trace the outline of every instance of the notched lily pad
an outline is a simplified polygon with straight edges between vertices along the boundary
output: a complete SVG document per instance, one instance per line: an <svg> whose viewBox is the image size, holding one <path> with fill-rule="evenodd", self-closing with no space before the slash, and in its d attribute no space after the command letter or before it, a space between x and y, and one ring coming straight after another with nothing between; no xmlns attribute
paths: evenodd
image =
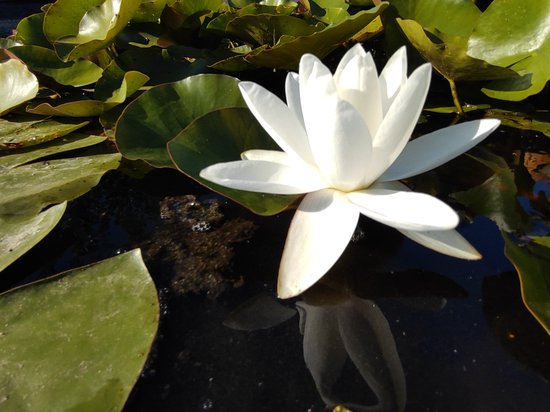
<svg viewBox="0 0 550 412"><path fill-rule="evenodd" d="M159 307L156 290L138 249L98 263L69 271L35 283L4 293L0 300L0 403L3 411L41 410L52 405L59 411L121 411L143 367L158 327Z"/></svg>

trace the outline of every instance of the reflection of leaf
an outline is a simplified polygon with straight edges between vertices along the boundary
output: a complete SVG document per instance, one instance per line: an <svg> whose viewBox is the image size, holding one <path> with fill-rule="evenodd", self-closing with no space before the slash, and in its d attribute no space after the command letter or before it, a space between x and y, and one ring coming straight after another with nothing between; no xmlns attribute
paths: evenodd
<svg viewBox="0 0 550 412"><path fill-rule="evenodd" d="M66 202L52 207L36 215L0 215L0 272L29 250L50 232L57 224L61 218L66 208Z"/></svg>
<svg viewBox="0 0 550 412"><path fill-rule="evenodd" d="M492 87L482 90L488 95L495 98L518 101L541 91L550 78L550 71L548 64L550 57L550 32L548 28L548 17L550 13L550 2L535 0L494 0L480 18L468 42L468 54L474 57L483 59L492 64L510 68L521 74L532 73L530 87L519 90L515 80L504 82L499 82L498 89Z"/></svg>
<svg viewBox="0 0 550 412"><path fill-rule="evenodd" d="M238 80L232 77L221 75L196 75L177 82L157 86L152 88L134 100L124 111L117 124L116 133L117 146L123 155L133 160L142 159L157 167L174 167L166 150L166 143L177 135L195 119L213 110L228 107L246 107L237 86Z"/></svg>
<svg viewBox="0 0 550 412"><path fill-rule="evenodd" d="M9 118L0 119L0 149L8 149L19 148L38 144L58 138L68 134L88 124L89 122L74 121L58 119L58 120L34 116L13 116Z"/></svg>
<svg viewBox="0 0 550 412"><path fill-rule="evenodd" d="M182 171L202 184L230 198L257 213L263 215L272 215L283 211L300 196L292 196L265 194L232 189L218 185L203 179L198 175L202 169L213 164L228 161L239 160L241 153L248 149L259 148L276 150L277 146L255 119L249 110L245 108L228 108L209 112L195 120L172 140L168 144L168 150L175 165Z"/></svg>
<svg viewBox="0 0 550 412"><path fill-rule="evenodd" d="M0 116L6 113L16 106L29 100L35 97L38 91L39 87L37 78L30 72L24 64L15 59L11 59L0 64Z"/></svg>
<svg viewBox="0 0 550 412"><path fill-rule="evenodd" d="M4 293L0 299L0 364L0 396L3 412L38 411L51 408L61 411L121 411L143 367L157 329L159 314L159 307L155 287L143 263L139 249L92 265L74 270Z"/></svg>
<svg viewBox="0 0 550 412"><path fill-rule="evenodd" d="M535 244L521 246L515 243L508 234L503 233L503 237L505 241L505 253L508 259L513 263L520 278L522 297L525 304L529 310L550 335L550 248Z"/></svg>
<svg viewBox="0 0 550 412"><path fill-rule="evenodd" d="M512 127L523 130L531 130L538 131L549 137L550 137L550 122L546 121L538 120L527 114L518 112L496 109L491 109L486 112L486 116L489 117L500 119L502 123L502 125Z"/></svg>
<svg viewBox="0 0 550 412"><path fill-rule="evenodd" d="M48 205L74 199L97 185L102 175L109 170L117 169L120 159L120 154L101 155L46 161L28 164L5 171L0 174L0 192L2 196L0 200L0 214L28 214L37 213Z"/></svg>
<svg viewBox="0 0 550 412"><path fill-rule="evenodd" d="M517 189L514 174L508 166L505 160L498 156L485 151L481 157L471 156L476 160L488 167L495 173L492 176L480 185L462 192L453 193L452 197L476 213L486 216L494 221L500 229L506 231L519 230L525 227L525 216L521 213L516 200Z"/></svg>

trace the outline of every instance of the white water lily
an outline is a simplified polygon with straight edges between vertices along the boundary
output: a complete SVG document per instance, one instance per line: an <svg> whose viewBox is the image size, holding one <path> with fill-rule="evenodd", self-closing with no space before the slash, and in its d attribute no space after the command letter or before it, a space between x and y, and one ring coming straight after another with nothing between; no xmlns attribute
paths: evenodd
<svg viewBox="0 0 550 412"><path fill-rule="evenodd" d="M435 168L471 148L498 127L499 120L487 119L463 123L439 130L408 142L423 107L431 79L431 64L424 64L407 77L406 49L402 48L391 57L379 76L372 57L357 44L344 55L334 75L314 55L306 54L300 59L299 74L289 73L286 82L287 104L261 86L251 82L241 82L239 86L246 103L256 118L283 151L252 150L242 153L242 160L213 165L201 171L200 177L230 188L274 194L306 194L295 213L287 237L279 269L278 294L282 299L298 295L316 282L329 270L342 254L353 234L360 214L395 228L416 242L445 254L466 259L480 259L479 253L454 229L460 221L455 211L435 197L411 191L399 181Z"/></svg>
<svg viewBox="0 0 550 412"><path fill-rule="evenodd" d="M1 116L20 104L32 99L37 95L39 88L39 84L35 75L21 62L15 59L11 59L0 64L0 114Z"/></svg>

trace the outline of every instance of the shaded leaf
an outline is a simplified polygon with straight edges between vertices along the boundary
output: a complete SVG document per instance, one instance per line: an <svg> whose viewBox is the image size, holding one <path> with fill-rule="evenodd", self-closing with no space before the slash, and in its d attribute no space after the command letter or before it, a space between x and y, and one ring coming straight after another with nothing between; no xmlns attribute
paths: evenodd
<svg viewBox="0 0 550 412"><path fill-rule="evenodd" d="M152 88L137 98L126 107L117 124L116 131L116 142L119 149L124 156L133 160L142 159L157 167L174 167L166 150L166 143L177 135L195 119L213 110L226 107L246 107L237 86L238 80L230 76L209 74L189 77L178 82L160 85Z"/></svg>
<svg viewBox="0 0 550 412"><path fill-rule="evenodd" d="M0 397L3 411L41 410L46 406L54 406L57 411L121 411L123 406L143 367L158 326L159 306L155 288L138 249L89 266L72 270L32 284L12 290L2 295L0 301L0 364Z"/></svg>
<svg viewBox="0 0 550 412"><path fill-rule="evenodd" d="M36 215L0 215L0 272L8 266L38 243L42 239L55 227L61 218L66 208L66 202L53 206L42 212Z"/></svg>
<svg viewBox="0 0 550 412"><path fill-rule="evenodd" d="M254 212L261 215L273 215L284 210L301 196L288 196L257 193L237 190L218 185L203 179L198 175L202 169L213 164L228 161L239 160L242 152L249 149L278 149L274 142L258 123L247 108L228 108L209 112L198 118L168 143L168 150L174 163L180 170L199 182L250 209Z"/></svg>
<svg viewBox="0 0 550 412"><path fill-rule="evenodd" d="M16 29L15 40L26 45L33 45L48 48L52 48L52 46L44 35L43 29L44 13L37 13L24 18L19 21Z"/></svg>

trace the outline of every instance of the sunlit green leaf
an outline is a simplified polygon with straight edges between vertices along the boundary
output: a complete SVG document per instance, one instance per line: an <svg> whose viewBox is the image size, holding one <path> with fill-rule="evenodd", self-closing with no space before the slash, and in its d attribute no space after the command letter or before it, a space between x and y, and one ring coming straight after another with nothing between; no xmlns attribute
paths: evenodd
<svg viewBox="0 0 550 412"><path fill-rule="evenodd" d="M26 108L29 113L50 116L81 117L88 117L97 116L114 106L113 104L90 99L70 100L62 99L49 102L37 103Z"/></svg>
<svg viewBox="0 0 550 412"><path fill-rule="evenodd" d="M518 101L541 91L550 78L550 68L548 64L550 60L550 32L548 28L548 16L550 16L550 0L494 0L480 18L468 43L468 54L474 57L483 59L492 64L504 67L509 67L522 75L530 74L529 80L531 84L517 83L517 79L499 83L482 90L488 95L495 98Z"/></svg>
<svg viewBox="0 0 550 412"><path fill-rule="evenodd" d="M142 260L138 249L89 266L75 269L5 293L0 298L0 357L2 366L0 370L0 396L3 412L37 411L53 408L57 411L121 411L143 367L158 327L159 306L155 287Z"/></svg>
<svg viewBox="0 0 550 412"><path fill-rule="evenodd" d="M6 113L16 106L25 102L35 97L39 88L38 79L27 68L24 64L15 59L11 59L0 64L0 116Z"/></svg>
<svg viewBox="0 0 550 412"><path fill-rule="evenodd" d="M519 276L521 284L521 292L524 303L535 318L550 335L550 248L538 244L520 245L516 244L508 234L503 233L503 237L505 241L505 253L507 257L514 265Z"/></svg>
<svg viewBox="0 0 550 412"><path fill-rule="evenodd" d="M8 266L38 243L42 239L55 227L61 218L66 208L66 202L53 206L42 212L36 215L0 215L0 272Z"/></svg>
<svg viewBox="0 0 550 412"><path fill-rule="evenodd" d="M209 112L195 120L172 140L168 144L169 153L178 169L204 185L230 198L257 213L263 215L272 215L283 211L300 196L292 196L272 195L236 190L217 185L201 178L199 174L202 169L216 163L241 159L240 155L243 151L254 148L279 149L272 140L258 123L247 108L228 108Z"/></svg>
<svg viewBox="0 0 550 412"><path fill-rule="evenodd" d="M57 82L63 85L68 85L76 87L84 86L96 82L101 76L103 71L98 65L88 60L82 59L71 62L65 62L61 61L55 52L50 49L38 46L20 46L11 48L10 51L26 63L33 71L41 73L52 78Z"/></svg>
<svg viewBox="0 0 550 412"><path fill-rule="evenodd" d="M124 156L134 160L143 159L157 167L174 167L166 150L166 143L177 135L195 119L215 109L230 107L246 107L237 86L238 80L232 77L221 75L196 75L177 82L156 86L147 91L130 103L123 113L118 122L116 130L116 140L118 148Z"/></svg>
<svg viewBox="0 0 550 412"><path fill-rule="evenodd" d="M0 118L0 149L11 149L24 147L38 144L64 136L84 126L90 122L86 121L75 121L64 119L53 119L36 116L26 115L14 115L4 118Z"/></svg>
<svg viewBox="0 0 550 412"><path fill-rule="evenodd" d="M132 17L132 22L154 22L158 20L161 16L163 10L166 5L167 0L141 0L139 7Z"/></svg>
<svg viewBox="0 0 550 412"><path fill-rule="evenodd" d="M45 207L49 205L73 199L81 195L97 185L102 175L108 171L118 167L120 159L120 154L99 155L37 162L23 165L0 173L0 214L28 214L37 213Z"/></svg>

